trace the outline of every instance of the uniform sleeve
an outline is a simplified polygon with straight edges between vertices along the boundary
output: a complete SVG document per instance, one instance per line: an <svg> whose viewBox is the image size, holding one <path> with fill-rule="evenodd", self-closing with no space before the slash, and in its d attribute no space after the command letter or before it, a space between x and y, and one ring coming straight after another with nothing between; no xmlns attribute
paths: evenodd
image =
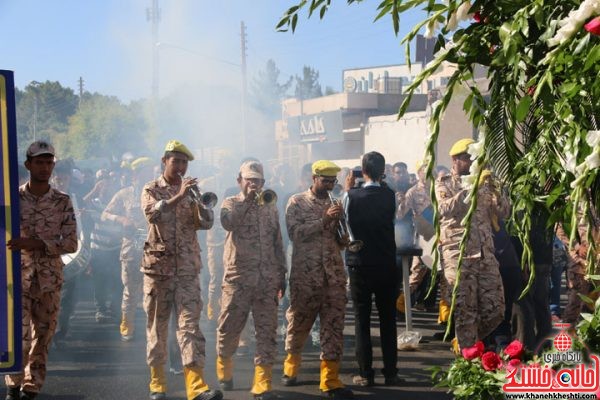
<svg viewBox="0 0 600 400"><path fill-rule="evenodd" d="M286 259L283 244L281 229L279 221L279 213L276 207L274 207L274 219L276 228L276 232L274 234L274 250L276 259L279 266L280 280L284 279L287 272Z"/></svg>
<svg viewBox="0 0 600 400"><path fill-rule="evenodd" d="M493 194L492 205L494 207L494 211L499 219L504 219L509 216L510 210L510 203L508 197L505 193L500 192L500 193L496 192Z"/></svg>
<svg viewBox="0 0 600 400"><path fill-rule="evenodd" d="M116 222L119 217L126 216L126 213L123 198L123 191L118 191L113 197L101 215L101 219L104 221L111 221Z"/></svg>
<svg viewBox="0 0 600 400"><path fill-rule="evenodd" d="M301 208L296 197L291 197L286 208L286 225L288 234L292 242L310 240L312 235L323 231L323 221L321 216L318 218L313 220L307 221L305 216L302 215Z"/></svg>
<svg viewBox="0 0 600 400"><path fill-rule="evenodd" d="M50 256L58 256L64 254L74 253L77 249L78 245L77 240L77 228L75 214L71 200L67 196L63 210L61 210L62 214L62 221L59 235L57 235L55 239L44 239L43 241L46 246L46 253Z"/></svg>
<svg viewBox="0 0 600 400"><path fill-rule="evenodd" d="M214 212L212 209L208 209L200 206L196 206L198 210L200 217L200 225L199 229L204 230L208 230L212 228L214 224Z"/></svg>
<svg viewBox="0 0 600 400"><path fill-rule="evenodd" d="M144 214L146 218L149 223L156 223L160 221L166 220L171 215L172 211L167 212L160 206L164 204L164 200L157 200L154 196L150 187L146 186L142 191L141 200L141 207Z"/></svg>
<svg viewBox="0 0 600 400"><path fill-rule="evenodd" d="M220 217L221 223L224 229L228 231L233 231L237 229L241 224L243 220L249 209L250 205L245 202L236 202L234 197L229 197L224 200L221 207L221 212Z"/></svg>
<svg viewBox="0 0 600 400"><path fill-rule="evenodd" d="M438 200L438 210L441 217L446 218L455 218L464 216L468 210L468 206L464 201L468 191L463 189L454 195L453 194L443 181L437 181L435 187L436 196Z"/></svg>

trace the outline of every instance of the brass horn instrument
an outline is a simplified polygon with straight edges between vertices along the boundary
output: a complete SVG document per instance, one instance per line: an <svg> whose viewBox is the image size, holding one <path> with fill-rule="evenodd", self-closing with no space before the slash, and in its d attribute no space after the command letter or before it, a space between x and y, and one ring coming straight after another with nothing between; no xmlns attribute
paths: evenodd
<svg viewBox="0 0 600 400"><path fill-rule="evenodd" d="M276 202L278 197L277 196L276 192L270 189L266 189L256 193L256 203L260 206L269 205Z"/></svg>
<svg viewBox="0 0 600 400"><path fill-rule="evenodd" d="M349 242L347 246L347 249L352 252L357 252L361 250L364 244L362 240L356 240L353 235L344 215L338 222L337 233L338 239L343 240L348 236ZM332 190L328 192L329 198L333 206L340 204L338 198L342 195L343 191L343 187L339 184L335 184Z"/></svg>
<svg viewBox="0 0 600 400"><path fill-rule="evenodd" d="M194 202L198 205L202 204L205 209L211 209L215 207L218 201L218 198L216 194L212 192L207 192L201 193L196 185L189 188L189 193L192 200Z"/></svg>

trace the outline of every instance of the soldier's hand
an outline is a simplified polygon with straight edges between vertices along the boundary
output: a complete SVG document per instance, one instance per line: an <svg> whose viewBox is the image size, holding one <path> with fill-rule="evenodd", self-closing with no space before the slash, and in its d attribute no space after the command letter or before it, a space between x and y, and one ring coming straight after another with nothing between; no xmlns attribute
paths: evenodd
<svg viewBox="0 0 600 400"><path fill-rule="evenodd" d="M343 216L343 209L341 205L340 204L336 204L329 207L326 213L330 219L341 219Z"/></svg>
<svg viewBox="0 0 600 400"><path fill-rule="evenodd" d="M257 195L257 191L253 189L250 189L247 194L245 201L252 202L254 202L256 199Z"/></svg>
<svg viewBox="0 0 600 400"><path fill-rule="evenodd" d="M352 170L347 176L345 181L345 185L344 190L347 192L353 187L355 186L355 178L353 175Z"/></svg>
<svg viewBox="0 0 600 400"><path fill-rule="evenodd" d="M585 260L587 257L588 248L587 244L580 244L577 249L576 251L577 251L578 256Z"/></svg>
<svg viewBox="0 0 600 400"><path fill-rule="evenodd" d="M45 244L42 240L38 239L30 238L22 238L18 237L20 238L15 238L7 242L7 247L11 250L25 250L29 251L45 249Z"/></svg>
<svg viewBox="0 0 600 400"><path fill-rule="evenodd" d="M180 189L178 193L178 196L182 197L186 196L189 191L190 188L196 185L197 185L197 178L182 178L182 183Z"/></svg>
<svg viewBox="0 0 600 400"><path fill-rule="evenodd" d="M287 281L284 275L284 278L281 280L280 285L278 292L278 299L281 300L284 296L286 291L287 285Z"/></svg>

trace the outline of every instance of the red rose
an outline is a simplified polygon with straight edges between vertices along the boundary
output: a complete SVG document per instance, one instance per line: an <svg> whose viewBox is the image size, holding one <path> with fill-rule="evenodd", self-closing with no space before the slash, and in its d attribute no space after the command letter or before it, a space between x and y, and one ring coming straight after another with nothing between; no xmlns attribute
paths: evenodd
<svg viewBox="0 0 600 400"><path fill-rule="evenodd" d="M502 360L500 358L496 353L492 351L488 351L482 355L481 360L483 368L487 371L494 371L499 368L502 364Z"/></svg>
<svg viewBox="0 0 600 400"><path fill-rule="evenodd" d="M507 371L512 371L520 366L521 362L520 360L515 358L510 360L507 365L506 368Z"/></svg>
<svg viewBox="0 0 600 400"><path fill-rule="evenodd" d="M481 15L482 14L478 11L473 14L473 18L476 23L480 23L482 19Z"/></svg>
<svg viewBox="0 0 600 400"><path fill-rule="evenodd" d="M482 341L478 341L475 345L465 348L461 350L461 353L464 358L468 360L471 360L478 357L481 357L483 353L485 347Z"/></svg>
<svg viewBox="0 0 600 400"><path fill-rule="evenodd" d="M517 340L515 340L509 344L504 350L504 354L508 355L511 359L521 359L522 356L524 351L523 345Z"/></svg>
<svg viewBox="0 0 600 400"><path fill-rule="evenodd" d="M595 35L600 35L600 16L598 16L586 24L584 26L585 30Z"/></svg>

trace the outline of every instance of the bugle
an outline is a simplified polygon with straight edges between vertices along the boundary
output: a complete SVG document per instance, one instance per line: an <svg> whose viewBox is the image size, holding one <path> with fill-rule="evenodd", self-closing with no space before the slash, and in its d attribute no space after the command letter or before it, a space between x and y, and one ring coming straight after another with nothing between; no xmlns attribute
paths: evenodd
<svg viewBox="0 0 600 400"><path fill-rule="evenodd" d="M270 189L266 189L256 193L256 203L260 206L268 205L276 202L277 200L277 196L276 192Z"/></svg>
<svg viewBox="0 0 600 400"><path fill-rule="evenodd" d="M351 231L350 227L348 226L346 218L343 215L342 218L338 220L337 235L339 240L342 241L347 237L349 239L349 243L347 245L347 249L352 252L357 252L361 250L364 244L361 240L355 240ZM338 205L341 203L335 198L340 196L343 192L342 185L336 184L331 191L327 191L332 205Z"/></svg>
<svg viewBox="0 0 600 400"><path fill-rule="evenodd" d="M195 186L190 187L189 192L191 198L196 204L201 205L206 209L210 209L214 208L218 201L218 198L216 194L212 192L207 192L201 193L197 185L193 185ZM183 176L181 176L182 180L185 179Z"/></svg>

